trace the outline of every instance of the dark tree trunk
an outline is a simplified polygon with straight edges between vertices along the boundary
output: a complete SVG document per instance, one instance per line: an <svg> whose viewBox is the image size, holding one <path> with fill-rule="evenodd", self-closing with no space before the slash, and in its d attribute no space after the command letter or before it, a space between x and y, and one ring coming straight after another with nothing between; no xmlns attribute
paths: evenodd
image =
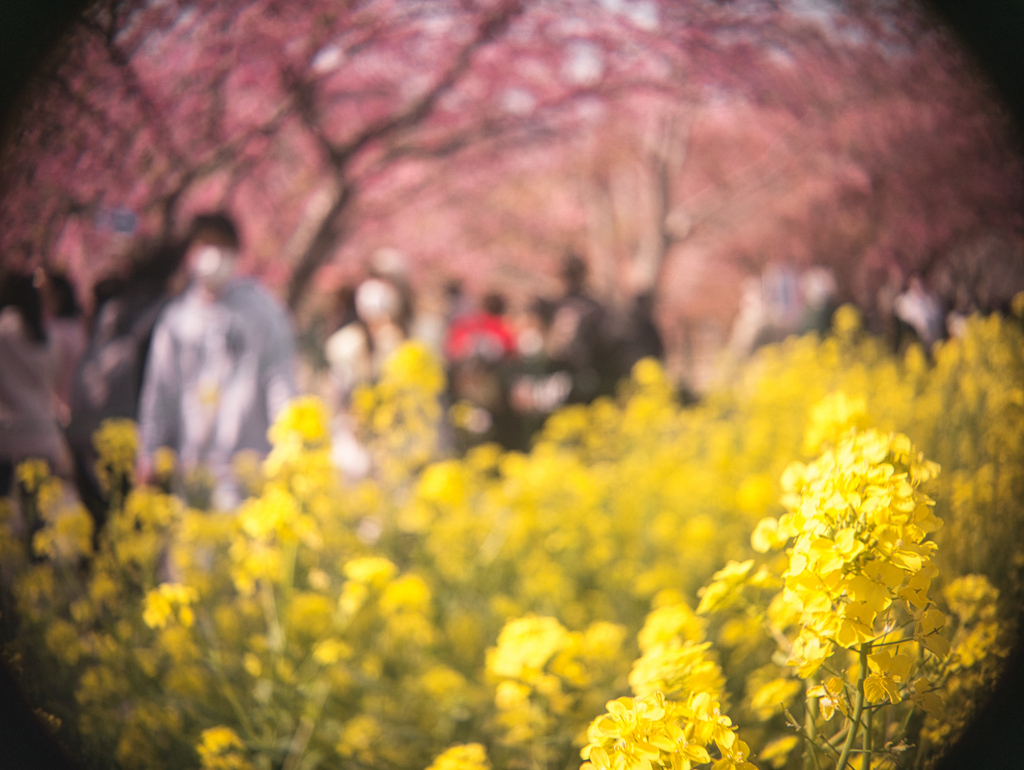
<svg viewBox="0 0 1024 770"><path fill-rule="evenodd" d="M316 272L327 260L342 237L345 215L355 197L351 186L343 186L337 198L324 217L315 234L295 265L287 292L287 305L294 312L298 309Z"/></svg>

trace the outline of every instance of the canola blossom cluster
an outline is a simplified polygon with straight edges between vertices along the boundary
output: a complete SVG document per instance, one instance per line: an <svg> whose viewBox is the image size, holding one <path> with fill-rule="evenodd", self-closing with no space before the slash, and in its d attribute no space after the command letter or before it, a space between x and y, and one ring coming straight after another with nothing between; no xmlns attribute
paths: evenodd
<svg viewBox="0 0 1024 770"><path fill-rule="evenodd" d="M937 545L926 538L942 525L933 512L934 502L919 489L939 472L935 463L923 461L904 434L884 436L873 430L850 436L809 465L793 464L783 476L784 504L788 511L778 521L763 519L754 533L768 531L767 538L786 541L793 537L780 603L799 612L800 632L794 642L790 662L803 679L814 674L836 647L850 649L882 639L901 624L892 604L898 600L917 622L915 637L936 654L948 655L948 642L936 632L946 623L943 613L934 607L926 592L938 571L930 559Z"/></svg>
<svg viewBox="0 0 1024 770"><path fill-rule="evenodd" d="M721 713L719 704L706 692L692 694L685 702L667 701L661 692L657 692L640 699L625 697L607 703L608 713L595 720L588 731L589 742L582 752L583 758L589 761L580 767L590 770L615 770L664 768L674 770L688 770L695 765L710 763L711 757L706 747L712 742L723 757L715 763L716 770L754 770L754 765L746 761L750 748L737 738L730 719Z"/></svg>
<svg viewBox="0 0 1024 770"><path fill-rule="evenodd" d="M903 434L883 435L874 430L859 431L851 426L846 436L809 465L794 463L782 474L783 504L787 511L780 519L763 518L753 532L752 547L762 553L791 541L781 576L782 590L768 603L765 618L800 680L808 680L825 671L824 683L806 688L805 697L814 700L805 727L809 737L816 733L814 706L827 724L838 710L844 718L845 738L840 747L826 739L819 747L825 759L844 769L860 732L865 756L892 736L877 733L870 719L876 704L900 704L906 694L923 713L942 714L939 673L952 648L941 632L947 620L927 594L938 571L931 559L938 546L927 537L943 525L933 512L934 501L920 490L938 474L938 465L925 459ZM754 563L750 560L731 571L733 591ZM786 697L785 679L780 671L773 695ZM789 697L802 692L800 684L789 681ZM704 599L715 594L705 590Z"/></svg>
<svg viewBox="0 0 1024 770"><path fill-rule="evenodd" d="M898 357L860 329L855 310L843 308L831 335L794 338L762 350L698 404L683 406L658 362L642 360L616 396L554 413L527 454L481 445L456 458L438 455L442 369L424 348L412 343L398 350L378 382L354 394L353 414L374 468L361 482L345 482L332 463L328 409L314 398L296 399L273 426L271 455L235 463L248 495L236 511L209 510L200 496L174 496L164 487L133 487L134 431L129 423L106 424L95 439L112 507L102 532L40 461L19 466L15 493L0 505L0 615L4 657L58 740L88 768L359 768L452 770L590 768L873 768L928 767L961 731L1001 672L1020 598L1024 485L1024 335L1018 318L972 318L964 336L939 345L930 361L917 347ZM173 457L164 457L158 475L173 475Z"/></svg>

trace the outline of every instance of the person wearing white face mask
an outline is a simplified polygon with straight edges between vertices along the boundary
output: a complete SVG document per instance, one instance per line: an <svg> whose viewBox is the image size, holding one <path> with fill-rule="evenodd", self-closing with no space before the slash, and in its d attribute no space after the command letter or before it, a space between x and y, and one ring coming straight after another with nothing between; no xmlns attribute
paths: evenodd
<svg viewBox="0 0 1024 770"><path fill-rule="evenodd" d="M161 446L173 450L186 477L201 468L210 474L213 485L210 505L225 511L237 505L241 497L231 469L235 454L247 450L263 455L270 450L266 432L277 415L296 392L294 371L295 343L290 321L284 308L257 281L236 274L240 240L234 223L225 213L199 215L192 224L184 265L191 282L185 292L166 306L155 326L142 388L139 415L140 446L138 474L142 482L153 480L153 457Z"/></svg>

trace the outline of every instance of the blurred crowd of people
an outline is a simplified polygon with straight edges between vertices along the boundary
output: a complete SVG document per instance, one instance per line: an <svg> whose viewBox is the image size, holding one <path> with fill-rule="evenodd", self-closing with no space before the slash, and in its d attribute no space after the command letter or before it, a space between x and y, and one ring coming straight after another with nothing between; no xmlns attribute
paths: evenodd
<svg viewBox="0 0 1024 770"><path fill-rule="evenodd" d="M0 288L0 441L0 495L11 491L16 465L28 457L45 459L55 474L70 481L99 526L103 524L110 492L99 483L93 435L107 418L127 418L137 422L139 447L136 474L141 483L153 480L159 449L171 449L185 471L202 467L210 474L210 502L224 509L238 503L240 493L231 472L232 458L246 449L262 455L269 450L267 430L281 408L296 395L294 333L288 312L256 281L236 273L241 240L235 223L224 213L198 215L183 240L140 241L129 256L125 269L94 284L89 318L81 312L72 283L59 274L7 272Z"/></svg>
<svg viewBox="0 0 1024 770"><path fill-rule="evenodd" d="M126 258L123 269L94 283L86 314L68 277L40 269L30 272L7 271L0 282L0 476L0 496L11 492L16 465L28 458L44 458L55 474L71 482L100 527L104 522L111 492L99 483L94 435L106 419L127 418L138 423L137 481L153 482L160 476L161 450L172 450L180 476L199 469L209 477L207 505L230 510L243 496L232 464L241 452L262 456L269 450L267 430L285 404L298 393L297 334L287 310L259 283L236 270L243 242L235 222L223 212L198 215L183 239L139 240ZM566 403L584 403L614 391L615 385L642 356L662 356L663 344L653 317L654 295L642 293L625 312L614 312L589 292L587 262L577 254L567 254L560 263L561 291L552 296L535 296L513 308L507 296L495 290L473 297L456 277L444 286L443 307L433 314L420 307L403 255L386 249L374 255L363 279L336 294L336 316L320 343L334 420L335 459L341 473L357 478L372 471L349 412L354 389L377 380L385 361L404 342L413 338L432 348L448 373L440 435L445 450L457 454L480 442L495 441L510 449L525 449L547 416Z"/></svg>
<svg viewBox="0 0 1024 770"><path fill-rule="evenodd" d="M16 462L32 457L44 458L60 475L70 475L71 461L61 428L69 423L71 382L75 365L85 346L85 331L77 324L78 312L69 283L61 276L49 276L39 272L8 274L0 286L0 493L6 494L11 487Z"/></svg>
<svg viewBox="0 0 1024 770"><path fill-rule="evenodd" d="M601 395L614 393L615 385L641 357L663 355L663 342L653 318L654 296L648 292L636 298L626 313L615 313L588 291L586 260L574 253L567 254L560 263L561 291L556 296L534 296L513 308L508 297L500 291L486 291L477 299L468 294L461 279L449 279L443 290L443 306L436 314L418 310L402 255L387 250L374 257L365 279L339 291L335 327L324 343L324 357L329 368L330 398L339 415L336 438L340 465L357 475L367 462L353 442L352 425L345 415L354 388L377 378L383 360L404 340L414 338L430 346L444 362L448 381L442 437L449 452L460 452L477 443L494 441L509 449L525 449L546 417L564 404L588 402Z"/></svg>
<svg viewBox="0 0 1024 770"><path fill-rule="evenodd" d="M834 273L827 267L816 265L800 271L793 265L785 263L772 263L765 267L760 275L746 279L741 293L739 310L733 324L729 345L732 352L741 357L749 354L761 346L779 341L792 334L801 334L814 331L823 332L828 329L837 301L838 288Z"/></svg>
<svg viewBox="0 0 1024 770"><path fill-rule="evenodd" d="M729 346L735 356L744 357L766 344L778 342L791 335L815 332L822 334L830 329L832 316L840 302L839 286L834 272L826 266L814 265L801 269L786 263L771 263L758 276L748 278L743 287L739 309L732 327ZM897 264L889 265L884 281L874 294L873 301L861 307L868 329L884 339L894 353L904 352L910 345L918 344L927 355L940 340L959 335L968 316L980 309L968 300L944 301L921 272L907 274Z"/></svg>
<svg viewBox="0 0 1024 770"><path fill-rule="evenodd" d="M94 284L88 317L81 309L73 283L60 273L7 271L0 286L0 496L10 492L17 463L32 456L45 459L56 474L73 482L81 499L101 526L110 494L98 483L93 436L105 419L123 417L139 423L138 481L155 480L162 449L170 449L183 473L198 469L209 475L208 504L230 510L243 496L231 466L241 451L263 456L269 449L267 430L285 404L297 394L297 335L287 310L254 279L240 275L236 266L244 243L234 221L223 212L198 215L183 239L137 242L123 270ZM549 295L510 298L496 289L471 295L459 277L445 283L441 306L429 313L414 288L410 270L400 252L385 249L374 256L360 280L337 291L332 319L316 344L326 375L336 466L349 477L362 477L373 471L350 412L354 390L377 379L387 358L406 340L416 339L433 349L448 373L441 433L444 450L456 455L477 444L494 441L509 449L526 450L548 415L566 404L585 403L611 393L639 359L666 354L654 315L656 295L642 291L622 309L603 304L589 289L587 260L568 252L559 263L560 290ZM831 269L772 264L745 286L728 345L740 357L793 333L828 330L840 294ZM965 316L957 307L948 312L920 274L905 277L894 268L866 316L897 350L918 341L927 352L942 337L957 333Z"/></svg>

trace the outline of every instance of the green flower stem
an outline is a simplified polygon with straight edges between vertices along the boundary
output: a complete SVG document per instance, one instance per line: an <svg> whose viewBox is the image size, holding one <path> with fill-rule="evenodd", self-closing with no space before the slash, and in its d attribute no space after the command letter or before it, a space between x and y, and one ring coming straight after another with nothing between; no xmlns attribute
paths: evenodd
<svg viewBox="0 0 1024 770"><path fill-rule="evenodd" d="M284 652L284 641L283 630L279 621L273 589L266 581L260 580L260 593L269 634L268 642L271 649L281 657Z"/></svg>
<svg viewBox="0 0 1024 770"><path fill-rule="evenodd" d="M229 678L224 671L219 660L220 656L219 651L215 651L206 656L206 661L216 677L221 693L227 701L243 729L248 735L251 740L257 740L257 735L255 730L233 689Z"/></svg>
<svg viewBox="0 0 1024 770"><path fill-rule="evenodd" d="M861 759L861 770L870 770L870 766L872 750L872 724L874 711L868 708L865 718L865 730L863 740L863 753Z"/></svg>
<svg viewBox="0 0 1024 770"><path fill-rule="evenodd" d="M838 753L826 741L824 744L811 739L807 733L806 726L802 726L799 722L788 709L784 708L783 711L788 720L790 725L795 728L800 737L806 741L808 746L812 749L811 753L811 757L814 764L820 770L820 764L814 751L816 750L826 754L834 760L838 758Z"/></svg>
<svg viewBox="0 0 1024 770"><path fill-rule="evenodd" d="M804 731L811 747L811 751L805 753L804 762L805 770L811 770L811 766L812 760L815 767L820 768L816 754L814 750L818 741L816 725L817 711L817 701L816 697L805 694L805 714ZM817 683L817 678L811 678L807 683L806 691L809 692Z"/></svg>
<svg viewBox="0 0 1024 770"><path fill-rule="evenodd" d="M290 604L294 584L295 568L297 559L298 543L295 539L289 538L283 545L282 602L286 609ZM280 652L283 657L287 642L287 615L278 616L279 631L281 641Z"/></svg>
<svg viewBox="0 0 1024 770"><path fill-rule="evenodd" d="M817 737L816 720L818 715L817 698L810 695L805 695L806 712L807 716L806 725L808 737L815 741ZM816 677L807 681L811 686L807 688L808 692L819 683Z"/></svg>
<svg viewBox="0 0 1024 770"><path fill-rule="evenodd" d="M867 659L871 649L870 643L864 643L859 650L859 671L855 697L854 711L849 732L835 770L845 770L860 726L860 722L864 707L864 684L867 674L868 664Z"/></svg>
<svg viewBox="0 0 1024 770"><path fill-rule="evenodd" d="M531 766L536 770L547 770L546 753L543 746L544 745L543 736L538 734L539 731L534 730L530 747L531 755ZM542 725L542 730L546 731L547 723L549 717L546 698L542 705L543 718Z"/></svg>
<svg viewBox="0 0 1024 770"><path fill-rule="evenodd" d="M314 707L311 714L307 713L301 718L290 743L287 756L283 766L282 770L297 770L305 753L323 709L329 690L328 685L322 680L314 686Z"/></svg>
<svg viewBox="0 0 1024 770"><path fill-rule="evenodd" d="M829 738L823 739L825 743L832 751L832 755L836 760L839 755L839 751L835 748L835 743L841 739L843 739L849 730L849 724L848 723Z"/></svg>

